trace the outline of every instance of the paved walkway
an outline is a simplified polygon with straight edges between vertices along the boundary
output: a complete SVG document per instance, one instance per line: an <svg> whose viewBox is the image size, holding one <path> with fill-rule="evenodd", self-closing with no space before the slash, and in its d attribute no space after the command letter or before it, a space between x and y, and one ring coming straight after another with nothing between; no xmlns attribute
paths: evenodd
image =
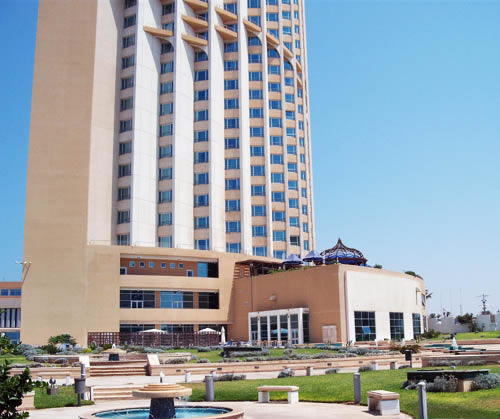
<svg viewBox="0 0 500 419"><path fill-rule="evenodd" d="M159 383L161 377L157 376L107 376L105 377L91 377L87 378L86 383L87 386L109 386L107 387L126 385L142 385L152 383ZM247 379L266 379L277 378L279 371L275 371L271 372L254 372L240 373L246 375ZM170 376L164 376L164 383L184 383L185 379L184 375L172 375ZM206 374L191 374L191 382L202 382ZM342 370L338 373L350 373L357 372L357 368L347 368ZM314 369L313 375L324 375L326 369ZM306 371L304 370L295 370L295 376L306 376ZM66 379L57 379L57 384L61 385L65 383ZM69 383L73 384L74 380L72 378Z"/></svg>
<svg viewBox="0 0 500 419"><path fill-rule="evenodd" d="M350 419L385 418L389 419L404 418L412 418L404 414L397 416L375 416L369 413L366 406L359 406L342 404L324 403L312 403L302 402L292 405L275 402L265 404L254 402L200 402L198 403L185 403L189 405L222 406L231 408L240 411L244 411L244 419L263 419L274 418L301 419L312 417L315 419ZM77 418L81 415L88 415L97 411L120 408L143 407L148 404L143 400L127 401L102 403L92 406L84 406L79 408L73 407L54 409L47 409L30 411L30 418L37 419L73 419Z"/></svg>

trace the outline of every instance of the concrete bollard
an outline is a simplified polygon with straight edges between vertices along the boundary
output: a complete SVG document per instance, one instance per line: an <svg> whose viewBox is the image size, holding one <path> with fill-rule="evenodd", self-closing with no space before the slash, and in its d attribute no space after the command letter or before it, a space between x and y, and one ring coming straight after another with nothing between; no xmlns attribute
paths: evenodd
<svg viewBox="0 0 500 419"><path fill-rule="evenodd" d="M185 375L185 381L186 383L190 383L191 381L191 374L190 372L186 372Z"/></svg>
<svg viewBox="0 0 500 419"><path fill-rule="evenodd" d="M427 409L426 390L426 384L423 380L422 382L418 383L419 405L419 418L422 419L428 419Z"/></svg>
<svg viewBox="0 0 500 419"><path fill-rule="evenodd" d="M397 370L398 368L398 363L396 361L392 361L391 363L390 361L390 369L393 370Z"/></svg>
<svg viewBox="0 0 500 419"><path fill-rule="evenodd" d="M211 375L206 375L205 378L205 393L206 391L205 400L208 401L214 401L214 383L213 376Z"/></svg>
<svg viewBox="0 0 500 419"><path fill-rule="evenodd" d="M361 378L360 373L355 373L353 374L354 394L354 403L358 405L361 401Z"/></svg>
<svg viewBox="0 0 500 419"><path fill-rule="evenodd" d="M308 366L306 369L306 375L308 376L312 376L314 371L314 368L312 366Z"/></svg>
<svg viewBox="0 0 500 419"><path fill-rule="evenodd" d="M378 370L378 362L376 361L372 361L371 364L371 370L375 370L374 371Z"/></svg>
<svg viewBox="0 0 500 419"><path fill-rule="evenodd" d="M85 365L84 363L80 363L81 373L81 378L86 378L86 370Z"/></svg>

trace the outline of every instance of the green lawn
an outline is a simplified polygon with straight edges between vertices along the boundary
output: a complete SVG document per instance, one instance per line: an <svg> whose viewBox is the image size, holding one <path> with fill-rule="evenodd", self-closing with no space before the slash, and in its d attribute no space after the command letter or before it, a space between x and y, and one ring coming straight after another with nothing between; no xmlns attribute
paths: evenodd
<svg viewBox="0 0 500 419"><path fill-rule="evenodd" d="M23 356L21 355L4 354L6 355L0 355L0 362L2 362L5 360L7 360L13 363L22 364L27 364L32 362L28 360Z"/></svg>
<svg viewBox="0 0 500 419"><path fill-rule="evenodd" d="M261 385L300 385L300 400L314 402L353 402L353 375L348 373L340 373L327 375L308 377L296 377L280 379L239 381L233 382L215 382L215 401L250 401L257 400L257 387ZM429 418L500 418L500 387L492 390L484 390L466 393L427 393ZM362 404L367 405L366 391L381 389L400 393L401 410L413 416L418 418L418 394L416 390L403 390L399 387L406 379L406 370L381 370L361 373L362 388L363 396ZM189 400L194 401L202 401L205 395L204 384L192 384L193 394ZM286 400L286 393L271 393L272 400ZM487 366L493 372L500 373L500 366Z"/></svg>
<svg viewBox="0 0 500 419"><path fill-rule="evenodd" d="M71 406L77 406L77 396L74 392L74 386L58 386L58 394L54 396L49 396L45 388L39 388L35 389L35 398L34 400L35 408L40 409L49 408L53 408ZM82 405L90 405L94 403L91 401L82 400Z"/></svg>
<svg viewBox="0 0 500 419"><path fill-rule="evenodd" d="M168 350L165 352L172 352L170 353L181 352L187 352L191 353L195 355L200 359L204 358L210 360L211 363L222 362L223 358L220 356L221 350L217 350L208 352L198 352L197 349L183 349L181 350ZM314 354L324 352L337 353L333 351L323 349L311 348L309 349L296 349L295 352L301 354ZM284 354L284 349L269 349L270 356L280 356ZM196 359L190 362L192 363L196 363ZM259 356L259 354L255 352L255 356ZM245 359L244 357L239 359Z"/></svg>
<svg viewBox="0 0 500 419"><path fill-rule="evenodd" d="M458 333L456 336L456 340L483 339L500 338L500 331L490 331L486 332L474 332ZM448 333L444 333L438 337L429 339L435 341L443 341L444 337L448 337L450 335ZM424 342L425 344L425 339Z"/></svg>

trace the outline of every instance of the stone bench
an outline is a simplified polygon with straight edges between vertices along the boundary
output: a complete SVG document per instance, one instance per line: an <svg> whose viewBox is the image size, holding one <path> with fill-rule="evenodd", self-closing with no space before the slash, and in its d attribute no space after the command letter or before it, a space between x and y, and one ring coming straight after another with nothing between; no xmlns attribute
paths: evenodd
<svg viewBox="0 0 500 419"><path fill-rule="evenodd" d="M392 392L383 390L376 390L367 392L368 404L369 411L383 415L400 415L400 394Z"/></svg>
<svg viewBox="0 0 500 419"><path fill-rule="evenodd" d="M261 386L257 388L258 392L258 403L268 403L270 399L269 398L269 392L288 392L288 404L298 403L299 399L299 386Z"/></svg>

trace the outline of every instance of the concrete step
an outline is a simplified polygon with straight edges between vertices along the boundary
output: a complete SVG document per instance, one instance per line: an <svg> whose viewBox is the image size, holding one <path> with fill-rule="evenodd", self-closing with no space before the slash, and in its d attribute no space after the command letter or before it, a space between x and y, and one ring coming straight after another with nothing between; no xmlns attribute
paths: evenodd
<svg viewBox="0 0 500 419"><path fill-rule="evenodd" d="M94 392L96 393L107 392L111 392L130 391L139 389L143 387L144 386L119 386L115 387L94 387Z"/></svg>
<svg viewBox="0 0 500 419"><path fill-rule="evenodd" d="M118 400L129 400L133 399L132 395L132 391L142 388L141 386L129 386L127 387L95 387L93 391L94 401L97 402L109 401Z"/></svg>

